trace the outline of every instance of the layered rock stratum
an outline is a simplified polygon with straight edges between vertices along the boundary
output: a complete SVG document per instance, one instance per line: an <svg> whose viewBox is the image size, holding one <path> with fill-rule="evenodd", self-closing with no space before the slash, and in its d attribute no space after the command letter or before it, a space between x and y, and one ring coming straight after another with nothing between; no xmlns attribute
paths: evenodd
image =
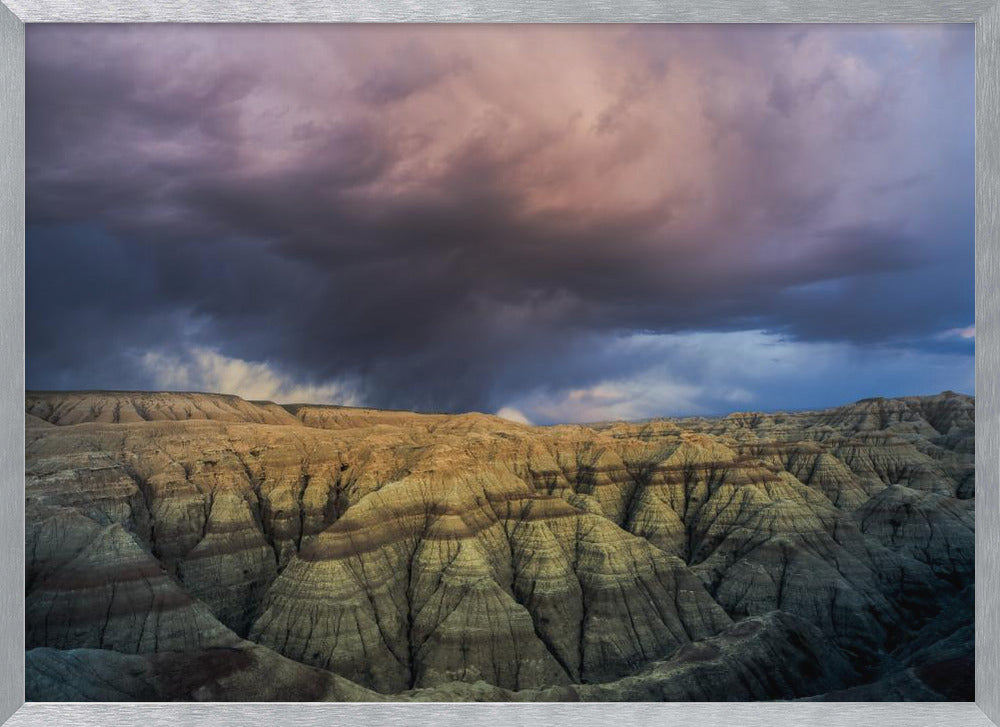
<svg viewBox="0 0 1000 727"><path fill-rule="evenodd" d="M533 427L481 414L443 415L250 401L216 394L135 392L29 392L26 396L27 694L33 700L546 700L971 699L974 511L974 400L960 394L869 400L825 411Z"/></svg>

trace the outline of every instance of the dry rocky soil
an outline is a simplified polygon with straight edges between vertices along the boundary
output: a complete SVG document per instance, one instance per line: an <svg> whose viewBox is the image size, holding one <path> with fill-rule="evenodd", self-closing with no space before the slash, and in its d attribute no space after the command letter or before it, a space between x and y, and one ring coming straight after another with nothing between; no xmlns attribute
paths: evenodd
<svg viewBox="0 0 1000 727"><path fill-rule="evenodd" d="M966 700L973 696L974 399L958 394L864 401L824 411L531 428L483 414L445 415L247 401L237 397L199 393L29 392L26 396L26 692L29 700L364 700Z"/></svg>

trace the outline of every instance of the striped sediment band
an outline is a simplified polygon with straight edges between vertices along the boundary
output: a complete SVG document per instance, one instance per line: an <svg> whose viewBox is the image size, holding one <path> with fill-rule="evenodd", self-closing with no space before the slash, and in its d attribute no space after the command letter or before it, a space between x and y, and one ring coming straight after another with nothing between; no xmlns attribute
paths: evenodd
<svg viewBox="0 0 1000 727"><path fill-rule="evenodd" d="M464 506L445 501L427 504L415 502L399 507L392 507L391 514L386 512L358 514L349 513L320 535L312 546L304 549L299 555L302 560L311 561L330 560L372 552L383 547L417 538L424 540L449 540L470 538L504 521L535 522L581 516L582 512L562 498L529 492L490 493L478 506L472 499Z"/></svg>

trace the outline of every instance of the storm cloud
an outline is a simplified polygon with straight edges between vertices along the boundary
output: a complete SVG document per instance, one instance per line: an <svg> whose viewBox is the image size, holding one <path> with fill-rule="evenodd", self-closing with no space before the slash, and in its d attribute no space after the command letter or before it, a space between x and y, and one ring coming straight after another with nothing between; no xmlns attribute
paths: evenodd
<svg viewBox="0 0 1000 727"><path fill-rule="evenodd" d="M973 68L971 27L615 26L31 26L27 32L27 375L30 388L219 388L261 398L308 397L336 402L431 410L499 410L539 422L826 405L862 396L971 388L973 337L956 334L973 324Z"/></svg>

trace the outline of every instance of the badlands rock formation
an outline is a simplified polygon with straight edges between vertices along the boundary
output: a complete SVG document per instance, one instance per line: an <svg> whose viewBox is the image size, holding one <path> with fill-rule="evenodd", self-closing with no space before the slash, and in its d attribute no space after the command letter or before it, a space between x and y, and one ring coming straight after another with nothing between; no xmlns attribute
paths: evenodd
<svg viewBox="0 0 1000 727"><path fill-rule="evenodd" d="M969 699L970 689L974 488L974 401L961 395L869 400L827 411L534 428L479 414L441 415L244 401L238 397L195 393L43 392L26 395L28 698L42 700L476 700Z"/></svg>

